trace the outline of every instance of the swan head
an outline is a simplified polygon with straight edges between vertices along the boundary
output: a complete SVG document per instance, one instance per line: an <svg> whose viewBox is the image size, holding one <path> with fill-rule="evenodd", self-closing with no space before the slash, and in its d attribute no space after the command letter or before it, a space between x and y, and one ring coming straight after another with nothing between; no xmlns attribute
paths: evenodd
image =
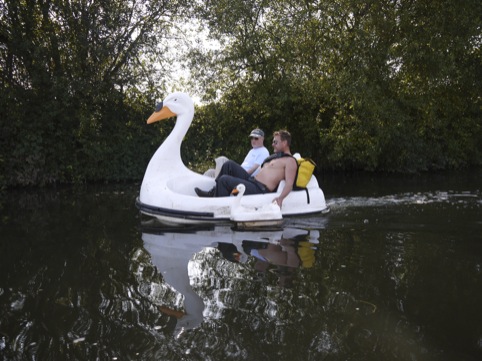
<svg viewBox="0 0 482 361"><path fill-rule="evenodd" d="M149 124L176 116L187 114L194 114L194 103L189 95L185 93L180 92L176 92L168 95L162 102L158 103L155 110L152 114L147 120L147 124Z"/></svg>
<svg viewBox="0 0 482 361"><path fill-rule="evenodd" d="M233 195L237 196L236 200L237 199L239 199L244 195L246 188L244 184L241 183L236 186L236 188L230 193Z"/></svg>

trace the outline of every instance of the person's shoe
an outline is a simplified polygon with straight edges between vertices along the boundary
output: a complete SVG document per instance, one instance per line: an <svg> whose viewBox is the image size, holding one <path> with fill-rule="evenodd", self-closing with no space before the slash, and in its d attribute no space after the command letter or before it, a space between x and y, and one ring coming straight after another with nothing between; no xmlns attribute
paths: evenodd
<svg viewBox="0 0 482 361"><path fill-rule="evenodd" d="M196 194L200 197L214 197L215 193L215 188L212 188L212 189L208 191L204 191L196 187L194 190L195 190Z"/></svg>

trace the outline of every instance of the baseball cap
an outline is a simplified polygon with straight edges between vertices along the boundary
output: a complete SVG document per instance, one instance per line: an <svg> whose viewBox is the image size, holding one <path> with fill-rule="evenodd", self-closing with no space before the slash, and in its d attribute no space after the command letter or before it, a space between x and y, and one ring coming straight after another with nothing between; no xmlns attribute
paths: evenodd
<svg viewBox="0 0 482 361"><path fill-rule="evenodd" d="M257 128L253 130L252 130L249 136L250 137L264 137L264 133L261 129Z"/></svg>

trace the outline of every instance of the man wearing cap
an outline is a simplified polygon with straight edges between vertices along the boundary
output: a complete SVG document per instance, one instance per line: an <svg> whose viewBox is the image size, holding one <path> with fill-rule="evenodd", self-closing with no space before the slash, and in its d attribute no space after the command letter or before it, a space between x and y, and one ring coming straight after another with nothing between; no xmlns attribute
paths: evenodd
<svg viewBox="0 0 482 361"><path fill-rule="evenodd" d="M263 130L257 128L252 130L249 136L251 143L252 149L249 151L241 165L231 160L225 162L216 178L216 183L220 177L224 175L228 175L245 179L249 178L250 176L254 177L260 170L260 166L269 155L269 151L264 145L264 134ZM215 196L215 188L208 191L204 191L196 187L195 190L196 194L201 197L211 197Z"/></svg>
<svg viewBox="0 0 482 361"><path fill-rule="evenodd" d="M243 167L249 175L254 176L259 172L260 166L263 162L269 155L269 151L264 145L264 133L261 129L257 128L252 131L249 136L251 143L252 149L249 151L241 165L242 169Z"/></svg>

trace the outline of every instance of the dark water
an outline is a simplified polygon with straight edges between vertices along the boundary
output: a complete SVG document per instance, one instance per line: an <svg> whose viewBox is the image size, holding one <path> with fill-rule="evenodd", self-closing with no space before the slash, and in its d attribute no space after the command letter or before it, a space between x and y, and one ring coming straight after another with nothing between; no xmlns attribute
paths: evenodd
<svg viewBox="0 0 482 361"><path fill-rule="evenodd" d="M10 191L2 202L0 228L0 360L372 360L480 360L482 354L482 171L414 176L326 175L320 179L332 211L326 216L289 219L282 231L260 232L236 232L229 228L168 230L161 229L140 217L134 205L139 186L110 186L38 191Z"/></svg>

